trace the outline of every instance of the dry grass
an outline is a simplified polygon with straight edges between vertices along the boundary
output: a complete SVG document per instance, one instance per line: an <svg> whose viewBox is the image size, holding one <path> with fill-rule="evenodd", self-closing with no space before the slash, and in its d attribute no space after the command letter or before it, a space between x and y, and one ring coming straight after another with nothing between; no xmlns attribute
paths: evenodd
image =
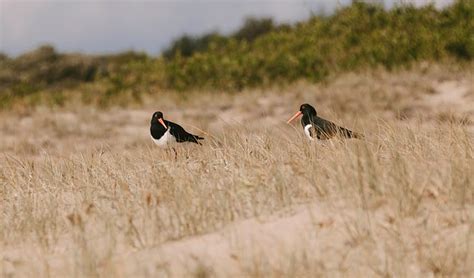
<svg viewBox="0 0 474 278"><path fill-rule="evenodd" d="M358 73L341 76L325 85L317 86L300 83L287 88L245 92L239 95L214 95L201 93L200 98L181 101L179 107L173 106L176 100L164 93L140 110L115 110L101 111L86 107L54 111L40 109L1 115L0 206L0 274L7 277L120 276L214 276L243 275L259 277L320 276L473 276L474 269L474 206L473 89L469 79L472 68L456 69L433 65L397 73L377 72ZM284 122L302 102L314 103L321 115L367 134L367 141L335 141L318 144L305 141L300 126L288 127ZM166 116L199 133L194 127L198 126L208 134L204 146L182 145L175 147L176 151L158 149L149 141L148 124L150 115L157 109L164 111ZM445 99L444 93L458 96Z"/></svg>

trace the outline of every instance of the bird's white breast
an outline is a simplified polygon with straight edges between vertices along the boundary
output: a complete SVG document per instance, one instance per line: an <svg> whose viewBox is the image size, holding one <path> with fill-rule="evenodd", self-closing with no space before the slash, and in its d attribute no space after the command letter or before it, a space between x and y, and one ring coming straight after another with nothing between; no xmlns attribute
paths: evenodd
<svg viewBox="0 0 474 278"><path fill-rule="evenodd" d="M311 136L310 129L313 128L312 124L309 124L304 127L304 132L305 134L311 141L315 139Z"/></svg>
<svg viewBox="0 0 474 278"><path fill-rule="evenodd" d="M151 137L154 143L159 146L162 147L166 146L168 144L176 142L176 138L170 133L170 129L168 128L164 135L158 139Z"/></svg>

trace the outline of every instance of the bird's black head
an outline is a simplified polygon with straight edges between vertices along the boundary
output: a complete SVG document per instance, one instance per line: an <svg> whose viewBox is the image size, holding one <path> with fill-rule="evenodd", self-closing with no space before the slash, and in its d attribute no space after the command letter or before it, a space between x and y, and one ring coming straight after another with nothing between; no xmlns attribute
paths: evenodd
<svg viewBox="0 0 474 278"><path fill-rule="evenodd" d="M299 110L303 115L307 115L316 116L317 114L317 112L315 108L309 104L305 103L300 106L300 110Z"/></svg>
<svg viewBox="0 0 474 278"><path fill-rule="evenodd" d="M160 124L167 129L167 127L164 121L163 117L163 113L159 111L158 111L154 113L151 120L151 124Z"/></svg>
<svg viewBox="0 0 474 278"><path fill-rule="evenodd" d="M296 112L287 122L288 124L292 122L293 120L302 115L312 117L317 115L315 108L310 105L305 103L301 105L299 111Z"/></svg>
<svg viewBox="0 0 474 278"><path fill-rule="evenodd" d="M153 119L156 120L160 118L163 118L163 113L160 111L156 111L153 115Z"/></svg>

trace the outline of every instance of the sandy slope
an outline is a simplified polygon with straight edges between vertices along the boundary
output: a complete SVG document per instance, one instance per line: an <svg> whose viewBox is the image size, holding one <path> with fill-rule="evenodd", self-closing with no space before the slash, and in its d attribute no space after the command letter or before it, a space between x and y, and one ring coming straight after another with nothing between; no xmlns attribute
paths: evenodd
<svg viewBox="0 0 474 278"><path fill-rule="evenodd" d="M429 260L422 264L417 261L418 252L433 252L433 260L444 260L443 248L447 246L457 246L459 254L450 255L468 254L474 259L472 252L466 253L472 247L473 237L474 206L446 212L431 205L422 208L423 214L414 218L407 218L399 223L393 221L395 212L381 200L377 208L369 211L358 208L347 207L345 202L335 203L319 203L295 208L289 215L280 217L276 216L266 220L250 219L233 224L217 232L167 243L157 247L127 254L119 260L119 265L123 265L125 276L141 275L145 276L163 274L178 277L203 272L220 277L250 275L289 275L301 268L301 264L308 264L313 274L318 272L325 275L376 276L390 273L395 276L420 277L432 272ZM465 275L474 271L474 265L465 263L463 269L456 269L458 274ZM448 224L454 219L459 219L463 224L452 227ZM393 260L398 252L401 262ZM303 276L308 273L298 273Z"/></svg>

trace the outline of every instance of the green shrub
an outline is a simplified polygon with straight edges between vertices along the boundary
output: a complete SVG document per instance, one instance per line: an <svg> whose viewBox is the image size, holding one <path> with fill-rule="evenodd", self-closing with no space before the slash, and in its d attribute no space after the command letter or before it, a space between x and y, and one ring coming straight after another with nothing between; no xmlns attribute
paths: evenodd
<svg viewBox="0 0 474 278"><path fill-rule="evenodd" d="M259 33L249 39L241 40L246 36L233 36L212 48L189 55L178 55L166 63L166 83L168 87L182 90L192 88L211 88L236 90L250 86L259 86L271 83L290 82L299 79L308 79L316 82L322 80L329 74L334 72L355 70L362 67L372 67L380 65L390 68L408 65L419 60L437 60L452 56L460 59L471 60L474 52L473 1L460 1L440 12L431 5L420 8L409 6L400 6L388 11L380 6L356 2L350 6L339 10L330 17L316 16L291 28L274 28L272 21L260 22L262 30L272 30L258 33L258 28L245 34ZM242 30L251 30L256 23L249 20Z"/></svg>

